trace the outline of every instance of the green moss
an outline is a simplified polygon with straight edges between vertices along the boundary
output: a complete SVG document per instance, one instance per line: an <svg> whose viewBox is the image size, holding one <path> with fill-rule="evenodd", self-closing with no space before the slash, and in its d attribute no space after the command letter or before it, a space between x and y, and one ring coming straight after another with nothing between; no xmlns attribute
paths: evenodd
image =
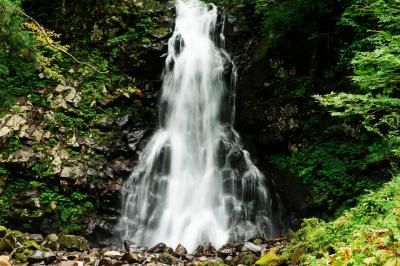
<svg viewBox="0 0 400 266"><path fill-rule="evenodd" d="M400 202L400 176L397 176L390 182L380 189L363 196L357 206L347 211L340 217L330 222L326 222L316 219L309 219L305 220L302 229L297 232L289 248L288 254L293 258L300 261L306 265L321 265L327 263L328 261L334 265L362 265L374 261L379 265L395 260L400 246L400 208L399 210ZM302 248L302 252L297 251Z"/></svg>
<svg viewBox="0 0 400 266"><path fill-rule="evenodd" d="M203 266L225 266L228 265L223 263L217 262L209 262L205 261L207 262L201 262L200 265Z"/></svg>
<svg viewBox="0 0 400 266"><path fill-rule="evenodd" d="M178 263L179 261L179 259L170 254L166 253L161 253L158 258L158 262L159 261L162 263L170 265L174 265Z"/></svg>
<svg viewBox="0 0 400 266"><path fill-rule="evenodd" d="M9 217L16 216L24 219L28 222L18 226L25 231L30 228L33 221L36 224L44 224L51 227L56 232L73 233L77 233L84 229L83 224L84 217L93 212L94 208L93 200L86 194L75 191L65 190L61 190L58 186L54 186L48 183L44 180L32 181L21 179L10 179L4 193L0 195L0 207L2 203L4 207L1 218L6 224ZM12 206L11 201L16 195L24 191L27 187L36 189L39 193L40 207L39 209L24 208ZM19 225L11 224L14 227Z"/></svg>
<svg viewBox="0 0 400 266"><path fill-rule="evenodd" d="M15 261L23 263L23 262L27 262L28 260L28 256L20 253L16 253L14 257L14 259Z"/></svg>
<svg viewBox="0 0 400 266"><path fill-rule="evenodd" d="M39 250L40 248L39 244L36 242L32 240L29 240L22 243L22 245L26 248L35 249Z"/></svg>
<svg viewBox="0 0 400 266"><path fill-rule="evenodd" d="M262 256L260 259L255 262L255 265L260 266L275 266L284 265L284 263L288 260L284 257L279 255L277 255L277 248L272 248L267 254Z"/></svg>
<svg viewBox="0 0 400 266"><path fill-rule="evenodd" d="M239 262L240 264L247 265L253 265L257 260L257 256L254 254L250 252L242 254L241 255Z"/></svg>

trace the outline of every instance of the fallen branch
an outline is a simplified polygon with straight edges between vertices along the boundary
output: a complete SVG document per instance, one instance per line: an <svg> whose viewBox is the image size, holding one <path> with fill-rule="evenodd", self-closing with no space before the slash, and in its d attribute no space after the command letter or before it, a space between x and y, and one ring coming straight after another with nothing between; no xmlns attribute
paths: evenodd
<svg viewBox="0 0 400 266"><path fill-rule="evenodd" d="M45 37L46 41L50 47L51 46L54 50L55 49L67 55L72 58L75 62L79 63L79 64L87 66L91 68L96 72L98 73L105 74L109 73L109 71L101 71L99 70L94 66L90 64L79 60L74 56L68 52L60 48L53 45L50 41L47 34L41 25L33 18L21 10L20 9L20 13L26 17L34 22L43 34Z"/></svg>

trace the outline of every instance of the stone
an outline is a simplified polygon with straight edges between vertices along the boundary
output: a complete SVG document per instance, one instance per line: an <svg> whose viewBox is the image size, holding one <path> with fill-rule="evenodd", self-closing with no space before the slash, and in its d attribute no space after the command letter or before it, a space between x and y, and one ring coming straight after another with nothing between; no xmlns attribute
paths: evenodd
<svg viewBox="0 0 400 266"><path fill-rule="evenodd" d="M119 259L124 255L121 252L113 250L109 251L108 251L104 253L103 254L104 257L109 257L113 259Z"/></svg>
<svg viewBox="0 0 400 266"><path fill-rule="evenodd" d="M121 117L116 119L116 121L115 121L118 127L122 127L126 125L128 123L131 116L132 115L129 114L125 115Z"/></svg>
<svg viewBox="0 0 400 266"><path fill-rule="evenodd" d="M62 170L60 176L64 178L73 179L77 179L82 176L83 176L83 171L80 166L76 166L72 167L66 167L62 168Z"/></svg>
<svg viewBox="0 0 400 266"><path fill-rule="evenodd" d="M179 256L183 256L187 254L188 253L186 249L183 245L179 244L176 248L175 250L175 254Z"/></svg>
<svg viewBox="0 0 400 266"><path fill-rule="evenodd" d="M129 263L130 264L136 263L140 263L141 260L140 259L138 254L134 253L126 253L122 256L121 260Z"/></svg>
<svg viewBox="0 0 400 266"><path fill-rule="evenodd" d="M252 265L257 261L257 257L254 253L250 252L246 252L246 253L241 254L240 258L239 263L245 265Z"/></svg>
<svg viewBox="0 0 400 266"><path fill-rule="evenodd" d="M13 130L9 127L1 127L0 130L0 138L2 138L8 136L12 131Z"/></svg>
<svg viewBox="0 0 400 266"><path fill-rule="evenodd" d="M218 250L217 254L219 256L217 257L223 258L227 258L229 256L233 256L235 252L235 250L230 248L225 248Z"/></svg>
<svg viewBox="0 0 400 266"><path fill-rule="evenodd" d="M72 87L68 87L70 88L70 91L65 98L64 98L66 102L73 103L74 103L74 100L77 94L76 89Z"/></svg>
<svg viewBox="0 0 400 266"><path fill-rule="evenodd" d="M32 240L38 242L42 242L44 240L42 235L40 234L29 234L29 240Z"/></svg>
<svg viewBox="0 0 400 266"><path fill-rule="evenodd" d="M48 242L54 242L58 240L59 239L57 235L55 234L48 234L50 235L46 236L45 241Z"/></svg>
<svg viewBox="0 0 400 266"><path fill-rule="evenodd" d="M2 238L7 234L8 230L5 226L0 225L0 238Z"/></svg>
<svg viewBox="0 0 400 266"><path fill-rule="evenodd" d="M128 133L126 136L126 141L128 146L131 151L136 151L140 142L141 142L145 135L145 133L148 131L141 129L140 129Z"/></svg>
<svg viewBox="0 0 400 266"><path fill-rule="evenodd" d="M171 248L167 246L163 243L161 243L157 244L157 245L153 247L148 250L148 253L167 253L172 254L173 252L172 248Z"/></svg>
<svg viewBox="0 0 400 266"><path fill-rule="evenodd" d="M0 256L0 266L11 266L11 264L9 262L10 258L8 256L2 255L4 256Z"/></svg>
<svg viewBox="0 0 400 266"><path fill-rule="evenodd" d="M122 243L124 244L125 251L129 253L130 251L130 247L136 244L128 240L126 240Z"/></svg>
<svg viewBox="0 0 400 266"><path fill-rule="evenodd" d="M179 261L179 259L170 254L166 253L161 253L158 258L158 261L164 264L171 265L176 265Z"/></svg>
<svg viewBox="0 0 400 266"><path fill-rule="evenodd" d="M21 232L16 230L9 230L3 239L8 246L13 249L21 246L22 244L23 243L28 240L27 236Z"/></svg>
<svg viewBox="0 0 400 266"><path fill-rule="evenodd" d="M14 153L9 156L8 160L9 162L18 163L26 163L30 161L34 156L35 154L32 148L27 147L27 148L17 150Z"/></svg>
<svg viewBox="0 0 400 266"><path fill-rule="evenodd" d="M26 124L27 120L23 117L17 114L16 115L12 115L7 121L5 125L15 131L19 130L20 129L22 125Z"/></svg>
<svg viewBox="0 0 400 266"><path fill-rule="evenodd" d="M287 260L286 258L282 256L278 256L277 253L278 249L276 248L272 248L267 254L263 256L258 260L256 261L255 265L258 266L277 266L284 265Z"/></svg>
<svg viewBox="0 0 400 266"><path fill-rule="evenodd" d="M58 95L54 100L52 100L50 105L52 109L68 109L68 107L67 103L63 97L62 95Z"/></svg>
<svg viewBox="0 0 400 266"><path fill-rule="evenodd" d="M62 261L60 264L60 266L77 266L77 262L75 261Z"/></svg>
<svg viewBox="0 0 400 266"><path fill-rule="evenodd" d="M259 238L257 238L253 240L252 243L256 245L261 245L263 242L263 240Z"/></svg>
<svg viewBox="0 0 400 266"><path fill-rule="evenodd" d="M35 250L28 258L28 262L32 263L41 262L43 261L44 262L47 264L49 264L53 262L57 259L56 256L56 254L52 251L47 251Z"/></svg>
<svg viewBox="0 0 400 266"><path fill-rule="evenodd" d="M20 193L13 198L11 202L12 206L16 206L24 208L35 209L37 209L41 207L40 203L39 192L35 189L31 190L25 190Z"/></svg>
<svg viewBox="0 0 400 266"><path fill-rule="evenodd" d="M248 250L249 250L258 255L260 255L262 250L262 248L261 247L250 242L245 242L244 247Z"/></svg>
<svg viewBox="0 0 400 266"><path fill-rule="evenodd" d="M202 245L199 245L195 250L193 254L194 256L199 257L203 256L204 254L204 249Z"/></svg>
<svg viewBox="0 0 400 266"><path fill-rule="evenodd" d="M61 250L74 251L84 251L89 249L88 243L86 239L80 236L70 235L61 235L58 240L57 242L59 243L59 247Z"/></svg>
<svg viewBox="0 0 400 266"><path fill-rule="evenodd" d="M24 248L34 249L39 250L40 248L39 244L36 242L32 240L27 240L29 241L25 241L22 245L24 246Z"/></svg>
<svg viewBox="0 0 400 266"><path fill-rule="evenodd" d="M68 252L63 255L69 260L75 260L79 258L80 257L80 253L76 252Z"/></svg>
<svg viewBox="0 0 400 266"><path fill-rule="evenodd" d="M204 246L204 255L208 257L213 257L217 256L217 250L210 244L212 243L209 243Z"/></svg>

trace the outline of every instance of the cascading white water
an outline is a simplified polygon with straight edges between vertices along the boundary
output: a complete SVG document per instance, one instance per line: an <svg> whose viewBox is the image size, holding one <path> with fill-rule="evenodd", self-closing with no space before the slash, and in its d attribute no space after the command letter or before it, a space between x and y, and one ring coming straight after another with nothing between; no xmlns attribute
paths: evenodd
<svg viewBox="0 0 400 266"><path fill-rule="evenodd" d="M123 191L123 211L118 226L122 238L150 246L162 241L170 246L182 244L191 251L199 244L210 242L216 246L220 246L229 240L240 240L257 235L270 236L274 234L274 228L271 218L271 203L264 177L251 161L248 152L242 149L238 135L232 127L233 108L232 102L234 90L229 82L230 75L235 75L234 69L228 55L215 39L223 39L222 33L216 32L218 19L217 8L213 5L207 5L197 0L177 0L176 5L177 16L175 32L169 41L169 50L164 73L163 91L160 106L161 125L152 137L140 156L138 165L129 178Z"/></svg>

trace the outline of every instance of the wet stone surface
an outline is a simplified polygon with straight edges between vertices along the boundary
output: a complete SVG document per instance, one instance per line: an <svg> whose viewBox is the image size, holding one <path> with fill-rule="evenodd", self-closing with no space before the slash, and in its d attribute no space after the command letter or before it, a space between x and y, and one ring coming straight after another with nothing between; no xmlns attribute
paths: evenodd
<svg viewBox="0 0 400 266"><path fill-rule="evenodd" d="M174 248L170 247L163 243L147 248L141 245L128 241L121 242L121 247L111 246L100 248L93 247L84 237L72 235L59 235L51 234L45 237L37 234L28 234L3 228L3 233L0 239L0 253L2 261L0 265L51 265L74 266L82 265L101 266L144 265L264 265L291 265L281 253L287 246L288 238L279 238L266 240L261 238L255 238L242 243L228 243L217 249L209 243L199 246L193 251L188 250L181 244Z"/></svg>

